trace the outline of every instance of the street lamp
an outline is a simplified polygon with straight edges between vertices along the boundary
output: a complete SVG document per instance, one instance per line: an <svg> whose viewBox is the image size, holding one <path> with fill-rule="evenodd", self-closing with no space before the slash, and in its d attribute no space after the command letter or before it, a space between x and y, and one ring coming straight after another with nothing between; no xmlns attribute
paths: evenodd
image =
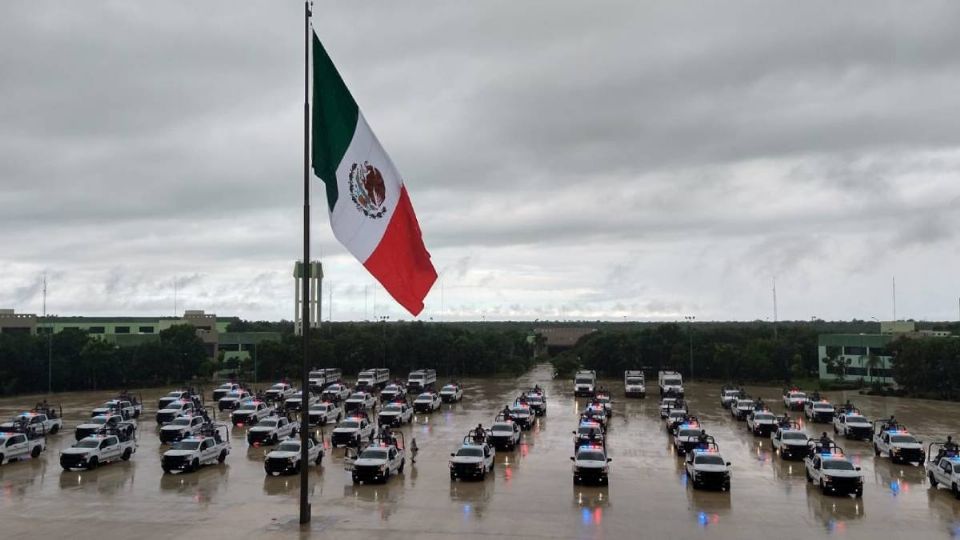
<svg viewBox="0 0 960 540"><path fill-rule="evenodd" d="M689 377L691 381L693 378L693 358L692 335L692 323L695 319L695 316L684 316L684 318L687 322L688 329L689 349Z"/></svg>
<svg viewBox="0 0 960 540"><path fill-rule="evenodd" d="M379 316L378 319L382 325L382 338L383 352L382 367L386 368L386 351L387 347L386 340L386 323L388 319L389 321L389 316Z"/></svg>

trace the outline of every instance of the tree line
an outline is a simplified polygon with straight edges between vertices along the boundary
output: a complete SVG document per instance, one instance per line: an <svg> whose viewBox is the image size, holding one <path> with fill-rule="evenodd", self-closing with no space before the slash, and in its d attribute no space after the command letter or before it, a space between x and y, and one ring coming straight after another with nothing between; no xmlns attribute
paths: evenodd
<svg viewBox="0 0 960 540"><path fill-rule="evenodd" d="M933 338L913 339L901 338L889 345L893 355L893 377L906 393L911 396L937 399L960 400L960 339L952 338Z"/></svg>
<svg viewBox="0 0 960 540"><path fill-rule="evenodd" d="M0 334L0 395L45 392L49 383L54 392L180 385L198 379L208 379L218 372L234 370L240 379L249 382L256 380L263 384L285 378L298 381L302 356L302 338L292 334L292 325L245 323L248 329L281 331L280 340L260 342L251 358L241 360L208 357L204 345L190 325L175 326L160 332L158 341L121 348L77 329L67 329L54 335ZM312 332L308 359L311 366L341 368L345 374L354 374L364 368L387 367L396 376L404 376L414 368L434 368L440 377L518 375L533 365L533 350L524 331L517 328L507 330L479 327L466 328L452 325L397 322L393 323L332 323Z"/></svg>

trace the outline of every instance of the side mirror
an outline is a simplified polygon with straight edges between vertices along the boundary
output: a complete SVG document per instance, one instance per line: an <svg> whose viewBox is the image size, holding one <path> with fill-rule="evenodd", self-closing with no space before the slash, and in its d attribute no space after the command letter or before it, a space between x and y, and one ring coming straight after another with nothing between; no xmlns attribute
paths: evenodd
<svg viewBox="0 0 960 540"><path fill-rule="evenodd" d="M570 432L575 435L578 433L575 431Z"/></svg>
<svg viewBox="0 0 960 540"><path fill-rule="evenodd" d="M607 462L611 462L612 460L612 458L607 458L606 460Z"/></svg>
<svg viewBox="0 0 960 540"><path fill-rule="evenodd" d="M727 467L731 466L731 462L727 461L729 462L726 462L726 466L729 466Z"/></svg>
<svg viewBox="0 0 960 540"><path fill-rule="evenodd" d="M576 457L572 456L569 458L571 461L575 461L575 458Z"/></svg>
<svg viewBox="0 0 960 540"><path fill-rule="evenodd" d="M451 457L455 457L455 453L452 453L451 451L450 455Z"/></svg>
<svg viewBox="0 0 960 540"><path fill-rule="evenodd" d="M855 468L856 471L861 471L861 467L858 466L856 467Z"/></svg>

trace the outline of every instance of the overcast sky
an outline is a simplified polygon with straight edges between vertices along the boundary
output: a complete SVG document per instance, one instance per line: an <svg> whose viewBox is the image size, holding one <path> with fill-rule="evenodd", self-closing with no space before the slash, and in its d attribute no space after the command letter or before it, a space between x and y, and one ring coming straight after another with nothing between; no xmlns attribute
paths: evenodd
<svg viewBox="0 0 960 540"><path fill-rule="evenodd" d="M315 9L317 30L371 126L403 175L440 278L426 302L422 320L492 319L733 320L773 319L772 280L776 278L780 319L892 318L891 281L896 276L898 318L957 319L960 293L960 2L938 2L460 2L438 1L319 2ZM49 275L48 312L63 315L171 315L174 310L174 279L179 281L178 307L256 319L293 318L292 264L302 251L302 183L303 6L297 1L4 2L0 14L0 307L40 313L42 273ZM323 319L331 291L333 319L410 318L332 238L321 183L314 181L313 251L325 264Z"/></svg>

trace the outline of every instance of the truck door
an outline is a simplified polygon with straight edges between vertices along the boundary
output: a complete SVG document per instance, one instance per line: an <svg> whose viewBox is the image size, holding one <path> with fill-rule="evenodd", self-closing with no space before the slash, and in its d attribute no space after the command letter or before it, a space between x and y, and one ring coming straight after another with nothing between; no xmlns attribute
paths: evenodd
<svg viewBox="0 0 960 540"><path fill-rule="evenodd" d="M15 435L7 440L4 454L6 454L7 458L16 457L26 453L27 450L26 445L26 435Z"/></svg>
<svg viewBox="0 0 960 540"><path fill-rule="evenodd" d="M949 460L945 459L941 459L938 469L938 476L940 476L940 481L948 486L952 483L951 480L953 469L952 465Z"/></svg>

